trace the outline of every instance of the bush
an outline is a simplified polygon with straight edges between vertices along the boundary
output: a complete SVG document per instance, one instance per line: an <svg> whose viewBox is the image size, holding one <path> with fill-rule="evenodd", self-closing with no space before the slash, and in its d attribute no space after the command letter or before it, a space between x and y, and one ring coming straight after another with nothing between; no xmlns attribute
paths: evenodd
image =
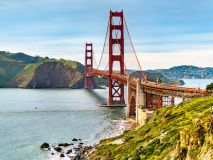
<svg viewBox="0 0 213 160"><path fill-rule="evenodd" d="M206 87L207 90L213 90L213 83L212 83L208 85Z"/></svg>

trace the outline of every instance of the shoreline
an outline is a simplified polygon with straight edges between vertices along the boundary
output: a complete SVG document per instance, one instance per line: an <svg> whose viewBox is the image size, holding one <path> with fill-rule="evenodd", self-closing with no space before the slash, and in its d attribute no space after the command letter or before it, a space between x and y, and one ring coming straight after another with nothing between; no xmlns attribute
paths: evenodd
<svg viewBox="0 0 213 160"><path fill-rule="evenodd" d="M77 158L80 158L80 160L88 160L92 159L89 157L92 156L92 153L93 155L96 149L96 146L97 148L100 144L100 140L101 141L100 139L99 143L94 146L94 147L89 150L82 150ZM137 122L134 120L135 119L125 117L123 120L127 121L130 125L129 126L125 128L122 133L114 137L116 137L121 135L125 132L124 131L131 130L131 131L136 130L140 128L140 125L135 123ZM71 160L78 160L74 158L72 159L71 157Z"/></svg>
<svg viewBox="0 0 213 160"><path fill-rule="evenodd" d="M72 141L74 143L61 143L53 145L50 146L49 143L47 147L43 148L40 148L43 150L49 152L48 156L50 160L54 160L62 158L65 160L80 160L87 159L87 158L95 149L99 144L102 139L99 140L98 143L90 144L85 143L85 142L89 142L84 140L74 138ZM117 120L113 120L114 123L116 123L114 131L111 132L106 138L106 139L116 137L124 133L125 131L130 130L135 130L139 128L140 126L136 124L134 120L133 119L125 118L123 119Z"/></svg>

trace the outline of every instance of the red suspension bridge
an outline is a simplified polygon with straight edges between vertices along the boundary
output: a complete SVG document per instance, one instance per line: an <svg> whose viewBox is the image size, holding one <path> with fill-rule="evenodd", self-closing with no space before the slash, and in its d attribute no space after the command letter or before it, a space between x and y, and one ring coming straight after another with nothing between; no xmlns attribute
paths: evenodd
<svg viewBox="0 0 213 160"><path fill-rule="evenodd" d="M99 63L97 65L93 51L93 47L92 44L86 44L85 57L85 88L93 88L93 76L97 76L107 78L109 79L109 96L107 105L112 106L120 106L125 105L124 94L124 85L127 85L127 94L128 100L127 104L128 110L127 116L135 115L137 111L135 110L138 108L145 110L155 110L163 107L167 105L174 104L174 97L184 98L182 100L187 100L196 97L203 97L207 95L206 90L200 89L180 87L162 84L160 81L155 82L155 81L148 80L148 77L144 75L142 68L140 64L133 45L130 36L125 18L123 12L114 12L110 11L110 13L106 35L103 49ZM131 69L134 67L141 71L143 79L140 79L129 75L129 74L127 69ZM93 62L95 62L96 68L93 67Z"/></svg>

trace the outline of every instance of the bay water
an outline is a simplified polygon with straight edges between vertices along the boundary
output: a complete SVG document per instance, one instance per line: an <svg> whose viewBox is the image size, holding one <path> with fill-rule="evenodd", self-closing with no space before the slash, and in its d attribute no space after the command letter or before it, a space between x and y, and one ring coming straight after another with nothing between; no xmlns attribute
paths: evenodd
<svg viewBox="0 0 213 160"><path fill-rule="evenodd" d="M78 89L21 89L1 88L0 91L0 160L41 160L50 159L51 157L49 152L40 149L40 145L44 142L48 142L51 146L56 145L59 143L73 143L72 138L82 139L83 143L90 144L98 143L102 139L115 136L122 133L121 125L126 114L126 107L116 108L98 107L97 104L103 104L107 102L108 94L108 89L96 89L92 90ZM212 79L184 79L186 87L198 88L196 87L204 88L213 81ZM175 99L175 104L179 103L182 99Z"/></svg>

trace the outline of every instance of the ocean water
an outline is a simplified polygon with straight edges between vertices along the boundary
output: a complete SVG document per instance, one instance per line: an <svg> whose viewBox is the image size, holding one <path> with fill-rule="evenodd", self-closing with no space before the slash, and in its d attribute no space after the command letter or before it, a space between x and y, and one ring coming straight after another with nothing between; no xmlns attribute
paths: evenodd
<svg viewBox="0 0 213 160"><path fill-rule="evenodd" d="M97 104L106 103L108 95L108 91L103 89L88 90L82 89L70 90L72 89L8 89L4 88L0 90L0 160L32 160L37 159L42 160L50 158L50 153L40 149L40 145L44 142L48 142L51 145L55 145L59 143L72 143L73 138L83 139L83 143L91 144L99 142L99 140L113 136L118 134L118 129L116 121L121 121L126 113L126 108L110 108L98 107Z"/></svg>
<svg viewBox="0 0 213 160"><path fill-rule="evenodd" d="M51 146L56 145L59 143L72 143L73 138L83 139L83 143L90 144L98 143L100 140L120 134L123 130L117 125L122 123L126 113L126 108L112 108L98 107L97 104L102 104L107 102L108 94L108 89L96 89L92 90L78 89L73 90L69 89L13 89L1 88L0 91L0 160L41 160L52 159L50 154L51 153L40 149L40 145L44 142L48 142ZM204 79L202 80L189 80L185 79L185 87L195 87L205 88L207 84L210 84L213 80ZM182 99L175 99L175 104L179 103Z"/></svg>

